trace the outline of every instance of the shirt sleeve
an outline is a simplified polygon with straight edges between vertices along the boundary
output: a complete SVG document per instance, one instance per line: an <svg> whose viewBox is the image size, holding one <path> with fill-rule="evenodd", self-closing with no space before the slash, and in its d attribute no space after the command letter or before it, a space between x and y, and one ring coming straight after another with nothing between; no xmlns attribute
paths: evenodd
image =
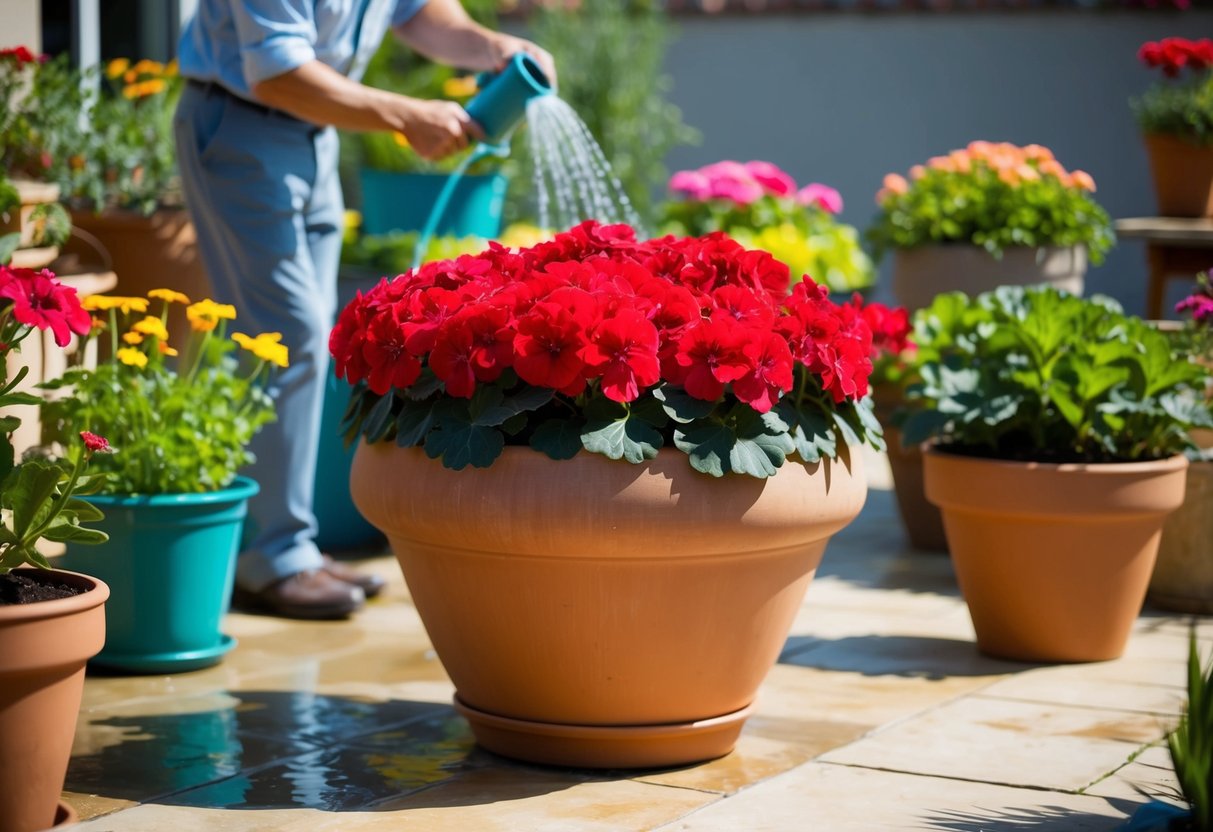
<svg viewBox="0 0 1213 832"><path fill-rule="evenodd" d="M391 18L391 26L394 27L402 25L407 22L426 4L427 0L398 0Z"/></svg>
<svg viewBox="0 0 1213 832"><path fill-rule="evenodd" d="M316 58L317 32L314 15L314 0L233 0L232 7L245 81L250 88L260 82L292 70Z"/></svg>

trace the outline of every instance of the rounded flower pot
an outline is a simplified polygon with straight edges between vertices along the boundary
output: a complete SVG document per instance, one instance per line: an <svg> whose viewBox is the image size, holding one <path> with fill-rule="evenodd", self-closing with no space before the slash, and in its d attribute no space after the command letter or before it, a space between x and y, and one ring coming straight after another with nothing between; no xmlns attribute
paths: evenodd
<svg viewBox="0 0 1213 832"><path fill-rule="evenodd" d="M941 511L926 499L923 481L923 455L919 446L903 447L900 428L886 426L883 431L887 446L887 456L893 481L898 512L911 545L915 550L944 553L948 552Z"/></svg>
<svg viewBox="0 0 1213 832"><path fill-rule="evenodd" d="M1146 594L1165 518L1183 503L1187 461L1182 455L1158 461L1105 464L1053 464L1012 462L957 455L930 448L924 453L926 497L942 509L948 544L960 588L969 608L980 649L991 656L1033 662L1107 661L1121 655Z"/></svg>
<svg viewBox="0 0 1213 832"><path fill-rule="evenodd" d="M1062 247L1012 247L1005 250L999 259L980 247L959 243L895 250L893 259L892 290L898 304L912 312L930 305L936 295L959 290L970 298L1003 285L1049 285L1076 295L1082 295L1087 264L1086 248L1082 246Z"/></svg>
<svg viewBox="0 0 1213 832"><path fill-rule="evenodd" d="M683 453L668 448L644 464L628 464L585 453L559 463L526 447L510 447L487 469L448 470L417 448L362 444L356 453L352 476L353 499L366 516L387 534L428 634L457 691L457 707L468 718L479 744L503 755L540 763L600 768L672 766L718 757L731 751L760 684L776 659L829 538L857 516L867 493L860 461L808 465L789 462L767 481L740 476L717 479L692 471Z"/></svg>
<svg viewBox="0 0 1213 832"><path fill-rule="evenodd" d="M1159 134L1147 134L1144 138L1159 214L1166 217L1213 217L1213 145L1198 145L1175 136Z"/></svg>
<svg viewBox="0 0 1213 832"><path fill-rule="evenodd" d="M404 173L362 168L360 175L362 202L362 229L366 234L381 234L393 231L419 231L424 228L433 207L448 178L446 174ZM440 236L495 238L500 234L508 178L501 174L464 175L456 187L434 233Z"/></svg>
<svg viewBox="0 0 1213 832"><path fill-rule="evenodd" d="M239 476L227 489L202 493L151 495L96 495L86 498L105 513L104 520L92 525L110 536L106 543L94 546L68 545L63 565L99 576L110 586L112 596L106 608L107 637L104 650L93 660L95 665L135 673L181 672L214 665L235 645L235 640L219 632L221 620L229 608L238 550L248 499L259 491L256 482Z"/></svg>
<svg viewBox="0 0 1213 832"><path fill-rule="evenodd" d="M1178 510L1168 517L1164 526L1158 557L1149 585L1148 598L1152 605L1165 609L1204 615L1213 615L1213 500L1213 462L1192 462L1187 470L1185 501Z"/></svg>
<svg viewBox="0 0 1213 832"><path fill-rule="evenodd" d="M104 583L89 576L58 570L19 569L15 572L34 578L70 584L82 590L81 594L60 599L0 607L0 706L0 772L0 829L4 832L37 832L73 817L70 808L60 802L82 696L86 662L100 650L106 638L104 606L110 592Z"/></svg>

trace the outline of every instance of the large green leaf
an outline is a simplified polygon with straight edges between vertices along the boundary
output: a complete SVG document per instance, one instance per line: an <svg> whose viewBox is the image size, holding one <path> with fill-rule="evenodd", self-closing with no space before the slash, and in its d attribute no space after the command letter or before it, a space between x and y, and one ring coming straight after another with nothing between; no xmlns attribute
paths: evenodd
<svg viewBox="0 0 1213 832"><path fill-rule="evenodd" d="M594 419L587 422L581 433L582 446L588 451L601 454L613 459L624 459L632 463L638 463L655 457L664 443L660 432L647 422L627 414L620 418L610 420Z"/></svg>
<svg viewBox="0 0 1213 832"><path fill-rule="evenodd" d="M653 396L661 403L666 414L672 419L677 422L686 424L709 416L716 407L716 402L706 401L692 397L681 388L666 384L653 389Z"/></svg>
<svg viewBox="0 0 1213 832"><path fill-rule="evenodd" d="M581 430L584 423L579 420L567 419L547 419L537 427L530 440L530 446L556 460L571 459L583 449Z"/></svg>

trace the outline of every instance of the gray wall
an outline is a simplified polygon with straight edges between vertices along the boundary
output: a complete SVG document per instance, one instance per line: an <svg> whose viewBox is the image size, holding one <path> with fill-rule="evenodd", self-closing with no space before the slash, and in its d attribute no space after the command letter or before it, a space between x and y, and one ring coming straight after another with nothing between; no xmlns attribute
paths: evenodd
<svg viewBox="0 0 1213 832"><path fill-rule="evenodd" d="M911 165L979 138L1047 145L1068 168L1087 169L1098 183L1097 199L1114 218L1152 214L1154 209L1143 147L1127 99L1145 89L1154 78L1135 59L1142 41L1173 35L1193 37L1213 36L1213 13L1056 12L831 14L676 19L677 38L668 51L667 67L674 79L673 100L682 107L685 120L703 131L701 146L676 149L667 160L672 171L726 158L768 160L783 166L800 182L819 181L840 189L846 202L843 220L864 228L875 213L873 198L886 172L906 172ZM1100 291L1118 298L1132 313L1144 311L1145 253L1140 241L1121 241L1102 267L1088 275L1088 292ZM1177 280L1170 295L1178 296L1183 285Z"/></svg>

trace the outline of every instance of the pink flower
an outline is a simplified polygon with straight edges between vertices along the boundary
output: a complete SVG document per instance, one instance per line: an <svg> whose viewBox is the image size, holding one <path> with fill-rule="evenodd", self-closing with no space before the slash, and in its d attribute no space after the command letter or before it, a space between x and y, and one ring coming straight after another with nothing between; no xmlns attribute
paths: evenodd
<svg viewBox="0 0 1213 832"><path fill-rule="evenodd" d="M750 161L744 164L749 175L764 188L768 194L780 197L790 196L796 193L796 183L792 177L773 163L762 161Z"/></svg>
<svg viewBox="0 0 1213 832"><path fill-rule="evenodd" d="M113 449L106 438L94 433L87 431L81 431L80 436L84 443L87 450L93 452L112 453Z"/></svg>
<svg viewBox="0 0 1213 832"><path fill-rule="evenodd" d="M720 177L712 180L709 196L713 198L719 198L729 200L740 205L746 205L756 201L764 196L765 192L762 186L752 179L748 180Z"/></svg>
<svg viewBox="0 0 1213 832"><path fill-rule="evenodd" d="M894 194L903 194L907 192L909 188L908 183L904 177L899 174L893 173L889 173L884 177L883 184L884 188Z"/></svg>
<svg viewBox="0 0 1213 832"><path fill-rule="evenodd" d="M809 183L796 194L797 203L804 205L816 205L829 214L837 214L843 210L843 201L839 192L831 187L818 183Z"/></svg>
<svg viewBox="0 0 1213 832"><path fill-rule="evenodd" d="M13 317L20 323L43 330L51 330L57 345L63 347L69 345L72 334L87 335L91 327L91 317L81 306L76 290L59 282L49 270L35 272L30 269L0 267L0 298L11 299Z"/></svg>
<svg viewBox="0 0 1213 832"><path fill-rule="evenodd" d="M668 187L672 192L683 194L694 200L701 201L708 198L711 190L709 178L699 171L679 171L673 175L669 181Z"/></svg>

